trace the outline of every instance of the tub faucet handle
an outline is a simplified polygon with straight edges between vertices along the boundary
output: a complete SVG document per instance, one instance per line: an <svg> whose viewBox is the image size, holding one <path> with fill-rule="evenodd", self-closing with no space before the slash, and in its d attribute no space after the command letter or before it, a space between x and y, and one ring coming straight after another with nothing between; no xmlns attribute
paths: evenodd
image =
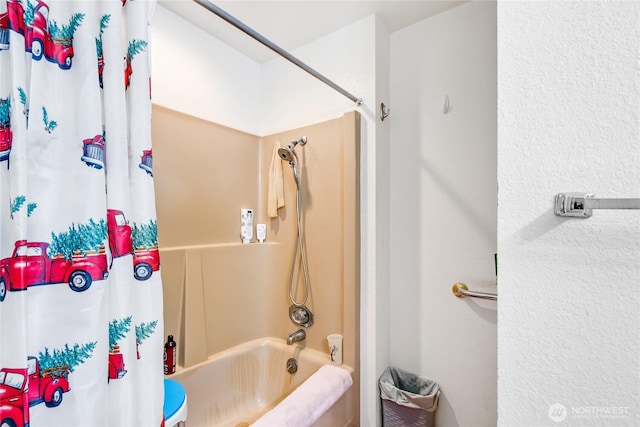
<svg viewBox="0 0 640 427"><path fill-rule="evenodd" d="M297 362L295 358L289 358L287 361L286 365L286 369L290 374L294 374L297 372L298 366Z"/></svg>

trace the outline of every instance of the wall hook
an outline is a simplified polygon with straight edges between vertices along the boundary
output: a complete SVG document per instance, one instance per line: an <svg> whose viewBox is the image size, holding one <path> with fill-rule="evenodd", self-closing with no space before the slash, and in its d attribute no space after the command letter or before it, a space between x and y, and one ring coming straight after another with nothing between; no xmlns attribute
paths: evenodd
<svg viewBox="0 0 640 427"><path fill-rule="evenodd" d="M443 114L448 114L452 109L452 108L450 104L449 96L445 94L442 105L442 110Z"/></svg>
<svg viewBox="0 0 640 427"><path fill-rule="evenodd" d="M384 121L390 114L390 109L386 107L384 103L382 103L380 104L381 114L381 121Z"/></svg>

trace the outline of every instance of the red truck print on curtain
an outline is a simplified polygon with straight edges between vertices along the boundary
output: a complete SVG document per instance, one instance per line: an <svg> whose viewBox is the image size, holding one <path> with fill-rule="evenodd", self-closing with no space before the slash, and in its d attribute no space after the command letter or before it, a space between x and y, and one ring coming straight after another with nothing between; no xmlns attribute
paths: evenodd
<svg viewBox="0 0 640 427"><path fill-rule="evenodd" d="M9 158L11 150L12 144L12 133L11 129L10 124L4 125L0 122L0 161L7 161L7 168L9 168Z"/></svg>
<svg viewBox="0 0 640 427"><path fill-rule="evenodd" d="M128 56L124 58L124 79L125 89L127 89L130 85L131 80L131 76L133 73L133 68L131 63L132 59L133 58Z"/></svg>
<svg viewBox="0 0 640 427"><path fill-rule="evenodd" d="M70 260L61 255L56 255L52 257L48 254L49 244L44 242L29 242L25 240L15 241L15 248L11 257L0 260L0 301L4 300L8 290L13 291L26 290L29 286L60 283L68 283L70 288L77 292L85 291L89 288L94 280L102 280L108 277L107 255L103 253L73 255Z"/></svg>
<svg viewBox="0 0 640 427"><path fill-rule="evenodd" d="M112 258L116 258L127 255L133 254L132 236L131 238L132 230L122 211L112 209L108 209L107 214L107 221L109 244Z"/></svg>
<svg viewBox="0 0 640 427"><path fill-rule="evenodd" d="M40 371L39 361L34 357L28 357L27 369L15 368L0 368L0 426L28 427L29 423L29 407L44 402L47 407L56 407L62 402L63 394L70 390L68 378L69 370L67 366L60 366Z"/></svg>
<svg viewBox="0 0 640 427"><path fill-rule="evenodd" d="M96 135L95 137L86 139L83 140L83 153L81 160L90 167L97 169L102 169L105 165L105 143L102 135Z"/></svg>
<svg viewBox="0 0 640 427"><path fill-rule="evenodd" d="M47 347L35 357L31 356L27 358L26 368L0 368L0 427L28 427L30 423L29 407L44 402L47 407L55 407L61 405L63 398L63 394L70 391L69 378L77 366L83 363L90 358L98 342L90 342L83 344L65 345L61 348L51 349Z"/></svg>
<svg viewBox="0 0 640 427"><path fill-rule="evenodd" d="M103 88L103 81L104 61L103 42L102 37L105 31L108 27L111 15L106 14L101 17L100 24L100 30L99 37L95 39L96 43L97 54L98 62L98 70L99 84L100 88Z"/></svg>
<svg viewBox="0 0 640 427"><path fill-rule="evenodd" d="M112 379L119 379L123 378L127 371L125 367L123 355L124 354L120 353L119 346L115 346L117 347L111 350L110 350L108 358L108 381Z"/></svg>
<svg viewBox="0 0 640 427"><path fill-rule="evenodd" d="M150 150L143 150L143 154L141 156L141 161L139 165L139 168L143 169L148 175L152 177L153 175L152 167L153 163L153 156L151 148Z"/></svg>
<svg viewBox="0 0 640 427"><path fill-rule="evenodd" d="M158 271L160 265L158 248L138 248L134 250L133 258L134 268L134 275L135 279L142 281L149 279L154 271Z"/></svg>
<svg viewBox="0 0 640 427"><path fill-rule="evenodd" d="M124 357L120 350L119 342L127 336L131 328L132 320L132 316L127 316L129 317L118 319L113 319L109 324L109 350L108 373L108 380L115 379L122 379L127 372L125 368Z"/></svg>
<svg viewBox="0 0 640 427"><path fill-rule="evenodd" d="M7 168L9 168L9 158L12 146L11 116L11 107L10 98L0 98L0 161L7 161Z"/></svg>
<svg viewBox="0 0 640 427"><path fill-rule="evenodd" d="M57 64L62 69L71 69L72 59L74 55L73 42L73 34L84 18L84 14L77 13L71 16L69 23L59 27L55 21L49 21L49 6L42 1L26 0L27 15L21 2L17 0L7 0L7 10L10 29L24 36L25 42L25 50L32 53L33 60L39 61L43 56L49 61Z"/></svg>
<svg viewBox="0 0 640 427"><path fill-rule="evenodd" d="M9 125L4 126L0 122L0 162L7 160L7 169L9 169L9 154L11 154L11 141L13 136L11 132L11 126Z"/></svg>
<svg viewBox="0 0 640 427"><path fill-rule="evenodd" d="M25 240L15 241L14 251L11 256L0 260L0 302L4 300L8 291L16 291L25 290L31 286L61 283L67 283L73 291L80 292L88 290L93 281L107 279L109 272L108 258L104 246L100 246L98 250L75 250L66 254L52 250L51 244L44 242L29 242ZM160 264L158 245L133 248L132 230L122 211L109 209L107 213L107 232L112 259L127 255L133 255L133 267L135 280L143 281L149 279L154 271L158 271ZM105 227L91 220L84 228ZM54 236L54 242L70 238L61 233L58 237ZM73 226L69 228L77 236L82 226ZM55 246L60 250L60 245Z"/></svg>
<svg viewBox="0 0 640 427"><path fill-rule="evenodd" d="M0 51L9 49L10 44L9 43L9 21L8 12L0 13Z"/></svg>
<svg viewBox="0 0 640 427"><path fill-rule="evenodd" d="M133 255L134 278L142 282L149 279L154 271L159 271L160 263L159 251L157 247L139 247L134 249L133 242L132 229L125 217L123 212L119 210L109 209L107 215L107 219L109 242L112 258L116 258L127 255Z"/></svg>

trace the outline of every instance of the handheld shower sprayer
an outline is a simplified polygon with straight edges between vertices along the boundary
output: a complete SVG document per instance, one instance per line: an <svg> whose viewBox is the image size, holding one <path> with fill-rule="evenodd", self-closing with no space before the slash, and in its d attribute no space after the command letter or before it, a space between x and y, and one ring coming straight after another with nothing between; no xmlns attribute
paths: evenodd
<svg viewBox="0 0 640 427"><path fill-rule="evenodd" d="M278 149L278 154L282 160L287 161L292 168L296 187L296 238L289 282L289 294L290 300L293 305L290 308L290 317L293 322L304 327L310 327L313 323L313 314L305 305L311 293L311 287L306 256L304 233L301 214L302 206L300 182L300 173L298 165L298 157L295 151L296 145L304 146L307 142L307 136L301 136L299 139L291 142L287 145ZM296 276L296 266L299 266L298 273L302 270L303 276L303 296L300 300L295 297L298 292L297 284L294 290L294 279Z"/></svg>

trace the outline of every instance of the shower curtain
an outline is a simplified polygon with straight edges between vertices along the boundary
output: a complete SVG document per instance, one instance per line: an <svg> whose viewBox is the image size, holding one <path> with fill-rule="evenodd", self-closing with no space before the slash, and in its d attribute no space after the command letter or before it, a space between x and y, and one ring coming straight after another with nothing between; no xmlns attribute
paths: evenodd
<svg viewBox="0 0 640 427"><path fill-rule="evenodd" d="M160 426L163 420L163 343L162 296L155 213L150 126L149 22L155 2L142 0L65 1L53 0L9 0L0 2L0 426Z"/></svg>

